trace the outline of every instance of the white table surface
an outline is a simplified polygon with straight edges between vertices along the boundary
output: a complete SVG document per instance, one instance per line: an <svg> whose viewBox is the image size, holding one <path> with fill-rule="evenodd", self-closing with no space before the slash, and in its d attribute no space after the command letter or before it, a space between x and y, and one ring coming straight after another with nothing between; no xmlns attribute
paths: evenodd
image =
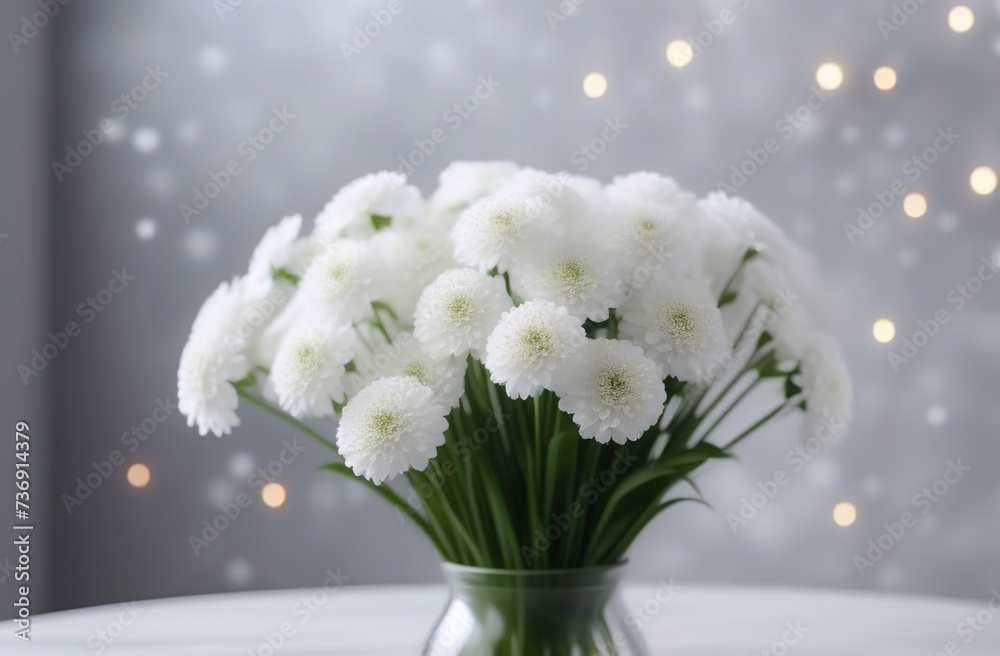
<svg viewBox="0 0 1000 656"><path fill-rule="evenodd" d="M153 656L278 655L387 655L416 654L445 604L446 591L439 586L350 586L335 591L323 605L313 605L314 612L300 602L315 591L307 589L197 596L136 602L134 608L117 604L35 616L32 626L32 641L28 644L12 638L13 624L5 620L0 646L1 654L32 654L36 656L74 656L93 654ZM660 606L643 628L652 653L679 656L715 656L769 654L765 650L782 637L788 621L808 629L798 642L787 649L788 656L932 656L942 653L964 656L1000 655L1000 614L989 610L986 602L863 593L787 589L716 587L684 585L668 603L650 602L649 608ZM652 600L657 586L634 585L626 587L625 600L631 608ZM990 614L992 621L968 643L969 633L957 634L963 620L979 612L981 620ZM277 650L269 651L263 634L277 632L285 621L295 631ZM960 651L944 652L948 641L954 641Z"/></svg>

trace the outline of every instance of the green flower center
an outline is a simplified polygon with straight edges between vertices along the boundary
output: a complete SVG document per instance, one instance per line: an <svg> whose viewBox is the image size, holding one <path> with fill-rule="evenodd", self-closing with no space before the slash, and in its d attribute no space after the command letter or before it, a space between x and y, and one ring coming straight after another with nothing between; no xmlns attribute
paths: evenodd
<svg viewBox="0 0 1000 656"><path fill-rule="evenodd" d="M676 344L690 348L695 346L702 332L702 325L701 316L697 308L689 303L683 301L662 306L656 316L656 328L662 333L668 336Z"/></svg>
<svg viewBox="0 0 1000 656"><path fill-rule="evenodd" d="M426 386L430 386L430 376L427 367L418 361L414 360L407 363L401 370L401 375L415 378L420 383Z"/></svg>
<svg viewBox="0 0 1000 656"><path fill-rule="evenodd" d="M539 324L533 324L524 329L520 336L519 343L522 356L526 359L533 360L540 357L543 357L551 353L554 347L554 341L552 333L546 326Z"/></svg>
<svg viewBox="0 0 1000 656"><path fill-rule="evenodd" d="M577 297L584 293L591 285L591 277L587 269L586 262L583 258L566 257L558 260L555 265L555 277L557 285L563 297L568 299Z"/></svg>
<svg viewBox="0 0 1000 656"><path fill-rule="evenodd" d="M474 318L474 305L472 300L469 296L460 293L453 295L445 301L445 311L450 320L455 324L466 324Z"/></svg>
<svg viewBox="0 0 1000 656"><path fill-rule="evenodd" d="M604 363L599 375L598 386L598 395L600 400L604 405L618 407L630 405L635 401L638 395L638 391L634 377L623 364L614 362Z"/></svg>

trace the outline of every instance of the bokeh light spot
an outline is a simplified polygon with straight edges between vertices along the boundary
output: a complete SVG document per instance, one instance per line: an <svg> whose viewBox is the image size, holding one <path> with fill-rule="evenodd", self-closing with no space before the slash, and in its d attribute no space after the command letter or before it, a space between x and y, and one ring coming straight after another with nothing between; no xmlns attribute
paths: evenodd
<svg viewBox="0 0 1000 656"><path fill-rule="evenodd" d="M838 526L847 527L851 525L856 521L857 513L855 506L849 502L841 502L836 505L833 510L833 517L834 521Z"/></svg>
<svg viewBox="0 0 1000 656"><path fill-rule="evenodd" d="M895 337L896 329L894 324L891 320L882 318L877 320L873 326L873 334L876 340L881 343L886 343L891 341Z"/></svg>
<svg viewBox="0 0 1000 656"><path fill-rule="evenodd" d="M594 72L589 74L584 78L583 85L584 93L591 98L598 98L604 95L607 89L607 79L600 73Z"/></svg>
<svg viewBox="0 0 1000 656"><path fill-rule="evenodd" d="M267 506L275 508L283 505L286 499L286 492L284 487L280 483L272 482L265 485L261 491L262 499Z"/></svg>

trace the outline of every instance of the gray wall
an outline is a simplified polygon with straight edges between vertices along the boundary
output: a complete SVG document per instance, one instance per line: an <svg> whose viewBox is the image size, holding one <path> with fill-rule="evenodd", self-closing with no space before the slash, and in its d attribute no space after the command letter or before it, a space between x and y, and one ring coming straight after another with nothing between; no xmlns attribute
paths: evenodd
<svg viewBox="0 0 1000 656"><path fill-rule="evenodd" d="M1000 584L998 478L1000 283L988 283L958 312L945 296L1000 249L996 195L980 198L969 191L968 172L983 162L999 168L1000 18L994 3L974 2L978 22L970 33L958 36L946 28L946 3L928 3L885 41L876 23L891 13L891 2L773 2L625 3L590 0L552 30L546 16L557 2L410 3L349 64L340 48L385 2L244 2L220 19L211 3L192 0L88 0L69 3L25 53L3 55L4 76L20 93L5 95L4 195L9 209L0 250L4 300L4 431L15 416L28 416L45 436L51 559L39 565L56 584L40 604L51 610L120 600L241 589L314 585L337 566L356 583L436 581L439 577L433 550L379 501L347 482L315 470L328 456L312 444L280 477L290 496L282 509L266 509L258 499L197 557L187 541L235 495L249 490L246 471L272 462L291 435L274 419L245 408L244 425L228 438L200 437L174 412L71 514L60 500L114 451L126 451L121 435L151 416L158 401L174 402L176 362L200 301L223 279L241 271L263 229L290 212L312 217L342 184L366 172L394 167L437 127L449 136L411 176L428 193L441 169L453 159L507 159L550 170L576 170L573 153L599 135L606 120L619 117L628 127L584 172L602 179L643 168L671 174L686 187L705 194L771 136L781 147L739 190L816 255L829 282L844 298L840 333L857 388L856 420L845 442L794 472L785 455L799 443L794 419L743 445L741 462L711 466L698 479L715 512L694 505L671 512L648 530L632 551L634 578L852 588L978 597ZM922 219L905 218L898 202L851 244L842 226L902 174L903 163L932 144L938 129L951 126L963 136L913 186L929 198L930 210ZM48 165L115 111L114 100L142 82L147 65L169 73L125 119L119 139L100 144L60 183ZM787 139L776 123L808 100L817 65L830 59L844 66L846 82ZM82 323L81 332L25 390L13 369L70 319ZM668 66L663 53L670 39L694 36L728 7L735 18L683 71ZM230 159L240 159L244 171L188 225L177 208ZM908 510L920 514L918 524L861 577L851 559ZM885 355L942 307L953 319L896 374ZM735 535L725 518L781 468L791 480ZM249 164L238 145L283 106L296 118ZM475 90L480 76L492 76L501 86L455 131L442 114ZM924 514L913 500L957 459L973 468ZM122 269L136 277L88 324L76 309ZM44 134L44 39L52 39L53 123ZM582 95L581 80L594 69L607 75L610 90L596 101ZM875 90L870 75L882 63L896 67L901 80L891 93ZM153 481L142 490L128 486L123 472L134 461L149 465ZM830 510L841 500L857 505L859 520L847 529L834 525ZM872 340L872 323L881 316L894 320L900 335L889 345ZM35 3L5 2L0 27L16 25ZM147 217L156 228L151 240L137 237L137 223Z"/></svg>

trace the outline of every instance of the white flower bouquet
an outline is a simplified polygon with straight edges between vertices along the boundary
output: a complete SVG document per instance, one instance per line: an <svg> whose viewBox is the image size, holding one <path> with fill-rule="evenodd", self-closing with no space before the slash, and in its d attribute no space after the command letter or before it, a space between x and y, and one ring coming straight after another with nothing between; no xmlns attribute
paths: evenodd
<svg viewBox="0 0 1000 656"><path fill-rule="evenodd" d="M565 570L618 563L641 530L660 512L683 499L701 500L691 473L709 459L728 457L736 444L767 423L797 410L804 414L804 434L828 439L842 432L850 415L851 385L836 343L820 327L826 304L812 259L747 202L715 193L700 200L668 178L645 172L617 178L608 186L581 176L549 174L503 162L456 162L441 174L439 188L427 200L399 174L382 172L355 180L338 192L317 217L311 235L301 235L301 216L287 217L268 231L252 255L247 273L219 286L201 308L179 362L179 408L202 433L226 434L241 422L236 413L240 398L271 411L340 454L327 468L363 482L413 520L449 563L502 570ZM741 425L729 414L757 388L771 389L775 403ZM301 422L316 416L339 420L334 441ZM408 490L387 485L403 474ZM679 485L693 492L676 496Z"/></svg>

